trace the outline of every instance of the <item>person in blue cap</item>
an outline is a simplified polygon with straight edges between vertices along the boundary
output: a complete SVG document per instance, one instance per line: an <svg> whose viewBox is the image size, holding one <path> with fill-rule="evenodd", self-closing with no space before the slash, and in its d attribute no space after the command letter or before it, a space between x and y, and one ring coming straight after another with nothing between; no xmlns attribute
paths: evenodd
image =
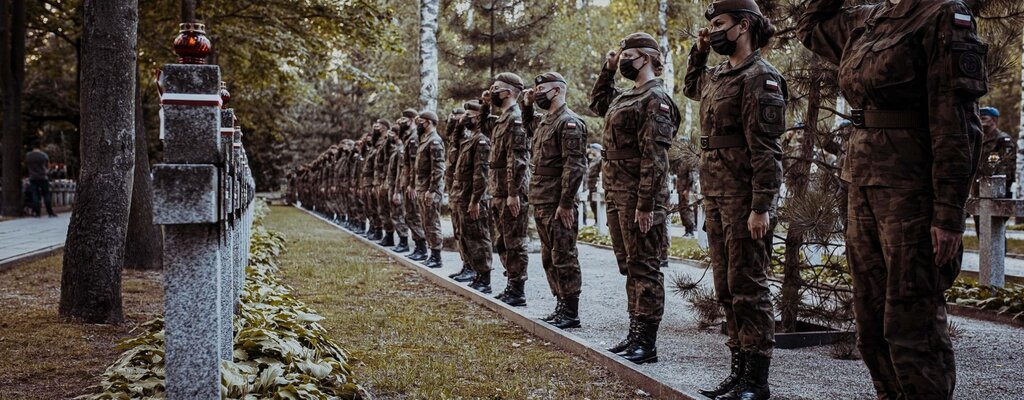
<svg viewBox="0 0 1024 400"><path fill-rule="evenodd" d="M1000 113L996 107L984 107L979 109L979 114L982 126L982 147L980 156L977 162L977 172L971 194L973 198L979 196L978 181L983 177L997 175L1006 175L1006 187L1005 198L1013 197L1010 189L1011 185L1015 180L1017 147L1011 136L998 128ZM979 220L976 215L974 218L976 230L979 225Z"/></svg>

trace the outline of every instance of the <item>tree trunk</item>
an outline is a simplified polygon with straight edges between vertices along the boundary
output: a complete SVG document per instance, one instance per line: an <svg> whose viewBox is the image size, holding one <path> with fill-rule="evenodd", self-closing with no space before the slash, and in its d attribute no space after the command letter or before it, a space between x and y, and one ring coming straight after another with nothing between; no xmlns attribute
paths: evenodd
<svg viewBox="0 0 1024 400"><path fill-rule="evenodd" d="M657 19L658 25L658 37L660 50L663 56L663 61L664 69L662 77L664 80L666 90L670 96L674 94L674 83L675 74L671 48L669 44L668 33L668 0L659 0L658 7L658 15Z"/></svg>
<svg viewBox="0 0 1024 400"><path fill-rule="evenodd" d="M438 91L438 55L436 35L439 4L438 0L420 0L420 41L419 45L420 59L420 102L424 110L436 111Z"/></svg>
<svg viewBox="0 0 1024 400"><path fill-rule="evenodd" d="M12 216L21 215L24 205L22 196L21 165L24 154L23 143L21 100L24 82L25 60L26 18L25 0L16 0L12 2L4 1L0 5L0 70L0 81L3 93L3 152L2 175L3 203L2 214Z"/></svg>
<svg viewBox="0 0 1024 400"><path fill-rule="evenodd" d="M133 179L135 116L135 101L138 7L137 0L110 1L85 0L83 17L81 73L81 169L77 192L66 243L61 286L60 315L67 320L95 323L117 323L123 320L121 293L121 274Z"/></svg>
<svg viewBox="0 0 1024 400"><path fill-rule="evenodd" d="M1024 198L1024 182L1020 181L1024 178L1024 158L1021 153L1024 149L1024 57L1022 57L1021 70L1021 89L1020 114L1017 145L1018 153L1016 160L1017 177L1016 188L1016 199ZM1018 217L1014 221L1019 224L1024 222L1024 218ZM1022 54L1024 54L1024 41L1022 41Z"/></svg>
<svg viewBox="0 0 1024 400"><path fill-rule="evenodd" d="M136 71L135 106L135 135L134 144L135 148L134 175L131 198L131 203L125 248L125 257L123 267L127 269L148 270L157 270L162 269L163 241L162 232L159 226L153 223L153 203L152 180L148 155L147 137L144 123L143 106L140 75L137 67Z"/></svg>

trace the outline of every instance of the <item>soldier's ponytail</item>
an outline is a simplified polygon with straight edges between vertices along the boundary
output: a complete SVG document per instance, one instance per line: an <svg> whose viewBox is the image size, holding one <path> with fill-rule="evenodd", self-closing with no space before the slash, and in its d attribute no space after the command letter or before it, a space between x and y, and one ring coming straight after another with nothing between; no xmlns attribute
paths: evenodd
<svg viewBox="0 0 1024 400"><path fill-rule="evenodd" d="M745 19L749 21L750 25L749 31L752 45L756 49L763 49L768 46L770 40L776 33L776 27L766 18L761 15L745 12L734 12L730 14L735 21L739 21Z"/></svg>

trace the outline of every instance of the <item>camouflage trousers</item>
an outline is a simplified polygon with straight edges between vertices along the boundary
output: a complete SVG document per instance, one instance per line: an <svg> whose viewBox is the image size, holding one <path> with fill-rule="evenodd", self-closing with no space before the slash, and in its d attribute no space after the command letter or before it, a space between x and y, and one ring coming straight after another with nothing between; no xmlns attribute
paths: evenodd
<svg viewBox="0 0 1024 400"><path fill-rule="evenodd" d="M375 192L378 209L378 213L382 222L383 229L387 232L393 232L395 229L392 216L392 204L388 195L389 189L384 185L379 185L375 187Z"/></svg>
<svg viewBox="0 0 1024 400"><path fill-rule="evenodd" d="M696 220L697 218L696 206L692 205L680 204L679 207L679 212L681 220L681 223L685 228L687 232L691 232L695 231L697 222Z"/></svg>
<svg viewBox="0 0 1024 400"><path fill-rule="evenodd" d="M759 240L752 239L747 223L751 210L751 197L705 197L704 202L706 215L705 228L708 236L716 296L724 311L728 336L727 346L771 358L774 346L775 323L767 277L769 267L773 236L770 234ZM775 219L773 214L769 230L774 227Z"/></svg>
<svg viewBox="0 0 1024 400"><path fill-rule="evenodd" d="M382 228L382 222L378 213L377 198L373 193L373 186L365 186L361 194L364 200L363 203L363 209L367 220L368 220L371 227L377 229Z"/></svg>
<svg viewBox="0 0 1024 400"><path fill-rule="evenodd" d="M492 245L490 232L491 224L491 218L490 211L486 204L481 204L478 218L474 220L469 216L468 207L460 205L452 215L458 214L462 225L461 235L456 236L460 247L466 254L466 263L470 268L478 273L489 273L492 269Z"/></svg>
<svg viewBox="0 0 1024 400"><path fill-rule="evenodd" d="M942 266L935 266L930 230L933 210L933 195L930 190L861 186L849 184L847 240L848 260L853 279L854 293L854 309L857 326L858 346L872 378L879 399L952 399L956 380L954 354L949 334L943 293L959 273L962 259L962 246L952 261Z"/></svg>
<svg viewBox="0 0 1024 400"><path fill-rule="evenodd" d="M389 190L388 199L391 209L391 219L394 230L400 238L404 238L408 236L408 227L406 221L406 203L404 199L401 199L402 195L399 189ZM400 197L398 204L396 204L392 201L396 195Z"/></svg>
<svg viewBox="0 0 1024 400"><path fill-rule="evenodd" d="M495 246L509 282L525 282L528 278L527 270L528 262L527 244L528 214L528 204L525 198L520 198L521 209L518 216L513 216L507 205L507 198L502 198L494 198L490 201L491 215L495 218L494 229L495 234L493 238Z"/></svg>
<svg viewBox="0 0 1024 400"><path fill-rule="evenodd" d="M411 237L415 241L425 240L425 236L423 228L421 215L419 211L420 210L420 206L414 191L407 190L403 190L405 210L405 220L410 232Z"/></svg>
<svg viewBox="0 0 1024 400"><path fill-rule="evenodd" d="M440 220L441 195L433 195L433 202L429 204L423 200L423 193L417 192L420 209L421 219L427 245L430 250L440 250L442 247L442 236Z"/></svg>
<svg viewBox="0 0 1024 400"><path fill-rule="evenodd" d="M659 322L663 315L665 298L664 277L660 269L662 255L667 254L668 238L666 224L666 210L656 209L654 213L654 224L647 233L641 233L635 218L637 199L634 194L609 192L607 215L609 230L617 263L620 273L626 276L627 309L630 317L645 322Z"/></svg>
<svg viewBox="0 0 1024 400"><path fill-rule="evenodd" d="M454 197L456 196L449 195L449 209L451 212L451 218L453 229L453 235L460 258L464 265L467 265L468 256L465 249L462 245L460 238L464 235L463 230L464 222L463 215L457 211L464 206Z"/></svg>
<svg viewBox="0 0 1024 400"><path fill-rule="evenodd" d="M555 297L561 299L578 297L581 291L581 271L578 259L577 243L578 227L577 210L573 208L573 219L570 227L566 228L556 216L557 204L534 206L536 228L541 241L541 253L542 263L550 289Z"/></svg>

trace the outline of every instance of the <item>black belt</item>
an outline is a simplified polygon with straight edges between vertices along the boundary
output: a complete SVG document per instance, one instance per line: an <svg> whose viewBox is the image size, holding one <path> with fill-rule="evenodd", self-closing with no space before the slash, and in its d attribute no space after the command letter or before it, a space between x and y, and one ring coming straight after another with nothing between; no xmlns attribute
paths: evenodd
<svg viewBox="0 0 1024 400"><path fill-rule="evenodd" d="M561 176L563 169L559 167L558 168L554 167L545 167L537 166L534 171L534 175L545 176L555 176L553 177Z"/></svg>
<svg viewBox="0 0 1024 400"><path fill-rule="evenodd" d="M747 144L745 136L741 134L736 134L732 135L704 136L700 136L700 145L702 150L711 150L724 148L745 147L748 145Z"/></svg>
<svg viewBox="0 0 1024 400"><path fill-rule="evenodd" d="M898 110L876 110L854 109L851 112L851 121L857 128L896 129L903 129L928 128L928 117L926 113L916 111Z"/></svg>
<svg viewBox="0 0 1024 400"><path fill-rule="evenodd" d="M506 164L502 163L502 164L495 163L491 163L490 168L491 169L502 169L506 168Z"/></svg>
<svg viewBox="0 0 1024 400"><path fill-rule="evenodd" d="M612 161L629 159L641 157L639 150L635 149L621 149L617 150L602 150L601 153L604 159Z"/></svg>

